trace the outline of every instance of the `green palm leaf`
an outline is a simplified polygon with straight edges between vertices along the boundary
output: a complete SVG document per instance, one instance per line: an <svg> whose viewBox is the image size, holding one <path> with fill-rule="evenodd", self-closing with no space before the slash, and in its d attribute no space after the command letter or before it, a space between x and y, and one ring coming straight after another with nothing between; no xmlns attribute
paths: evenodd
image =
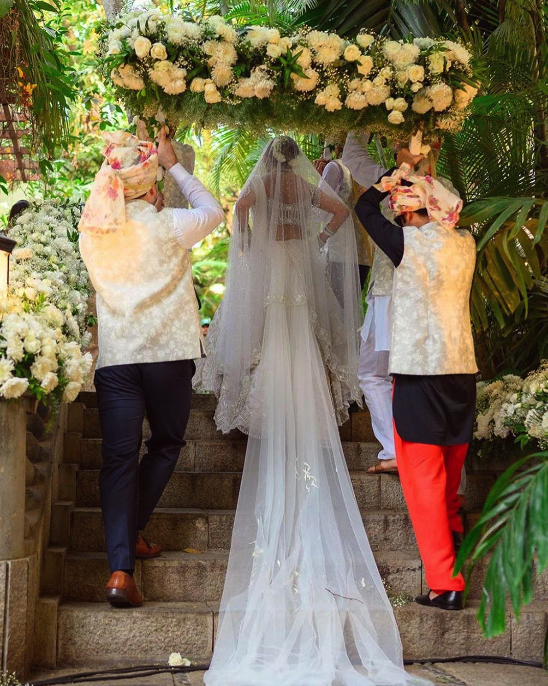
<svg viewBox="0 0 548 686"><path fill-rule="evenodd" d="M541 573L548 565L548 531L546 527L548 520L548 452L540 452L520 460L501 476L489 494L480 518L466 538L459 553L454 573L464 570L468 579L478 562L490 555L487 571L483 584L482 598L478 612L478 618L486 636L492 637L504 632L506 628L506 597L510 598L514 614L519 622L522 606L532 601L532 582L534 571Z"/></svg>

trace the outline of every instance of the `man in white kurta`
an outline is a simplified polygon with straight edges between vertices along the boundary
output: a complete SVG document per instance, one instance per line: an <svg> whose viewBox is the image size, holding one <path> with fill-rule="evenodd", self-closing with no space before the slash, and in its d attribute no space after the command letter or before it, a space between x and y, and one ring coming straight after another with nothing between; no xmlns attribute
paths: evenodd
<svg viewBox="0 0 548 686"><path fill-rule="evenodd" d="M142 601L133 579L135 557L151 557L160 554L159 547L147 543L141 535L171 476L179 457L189 416L194 360L202 355L200 319L193 285L189 250L224 220L223 211L211 194L177 162L175 153L163 129L158 151L149 143L123 133L109 135L105 163L97 177L80 224L80 249L97 295L99 355L95 380L102 432L103 466L100 477L100 489L111 578L107 587L107 600L114 606L138 606ZM163 209L156 181L159 162L166 169L190 203L191 209ZM139 463L142 427L146 413L152 434L146 442L147 452Z"/></svg>
<svg viewBox="0 0 548 686"><path fill-rule="evenodd" d="M380 463L369 470L370 474L385 471L397 471L395 456L392 413L392 380L388 370L390 352L392 292L394 273L393 264L380 248L375 247L367 300L368 307L362 333L358 374L360 385L371 416L373 431L382 448L378 456ZM375 162L367 153L368 132L361 134L350 133L347 137L341 160L350 170L357 183L365 189L369 188L387 170Z"/></svg>

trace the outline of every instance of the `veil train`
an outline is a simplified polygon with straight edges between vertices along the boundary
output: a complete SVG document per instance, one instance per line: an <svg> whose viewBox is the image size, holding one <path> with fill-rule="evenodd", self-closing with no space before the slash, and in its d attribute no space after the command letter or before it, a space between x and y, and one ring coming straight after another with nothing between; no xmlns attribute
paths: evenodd
<svg viewBox="0 0 548 686"><path fill-rule="evenodd" d="M206 344L208 357L198 364L195 386L218 394L217 425L226 433L237 426L249 436L213 660L204 680L207 686L402 686L429 683L409 676L403 668L402 648L396 623L363 526L338 432L352 402L362 402L357 380L360 316L357 256L351 215L291 139L284 136L271 142L248 180L237 203L225 298L211 325ZM333 235L323 249L326 226Z"/></svg>

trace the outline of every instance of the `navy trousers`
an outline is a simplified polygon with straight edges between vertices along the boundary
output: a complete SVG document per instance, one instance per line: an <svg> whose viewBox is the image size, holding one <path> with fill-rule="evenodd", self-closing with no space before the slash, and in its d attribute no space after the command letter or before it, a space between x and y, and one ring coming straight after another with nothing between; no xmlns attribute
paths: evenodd
<svg viewBox="0 0 548 686"><path fill-rule="evenodd" d="M133 570L135 566L135 548L139 530L144 530L175 468L181 449L185 444L184 437L190 413L192 382L195 366L192 360L120 365L97 369L95 381L102 433L102 447L103 465L100 475L100 491L107 550L111 572L122 570ZM146 442L147 452L139 462L143 421L146 414L150 425L152 435Z"/></svg>

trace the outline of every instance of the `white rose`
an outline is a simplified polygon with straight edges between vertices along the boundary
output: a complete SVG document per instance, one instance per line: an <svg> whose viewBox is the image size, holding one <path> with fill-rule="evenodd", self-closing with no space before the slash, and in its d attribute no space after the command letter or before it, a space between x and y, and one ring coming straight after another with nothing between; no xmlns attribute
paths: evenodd
<svg viewBox="0 0 548 686"><path fill-rule="evenodd" d="M379 76L386 80L391 78L393 74L393 69L390 67L383 67L379 72Z"/></svg>
<svg viewBox="0 0 548 686"><path fill-rule="evenodd" d="M392 110L394 107L395 100L393 97L389 97L384 103L387 110Z"/></svg>
<svg viewBox="0 0 548 686"><path fill-rule="evenodd" d="M11 373L14 369L14 365L12 361L8 359L4 358L0 358L0 384L3 384L7 379L11 377Z"/></svg>
<svg viewBox="0 0 548 686"><path fill-rule="evenodd" d="M400 97L394 100L393 109L397 111L403 112L407 110L408 108L408 104L404 98Z"/></svg>
<svg viewBox="0 0 548 686"><path fill-rule="evenodd" d="M165 46L161 43L156 43L151 46L150 53L153 58L159 60L167 60L167 51Z"/></svg>
<svg viewBox="0 0 548 686"><path fill-rule="evenodd" d="M275 44L279 43L280 39L280 34L278 29L273 28L268 30L268 39L269 43L274 44Z"/></svg>
<svg viewBox="0 0 548 686"><path fill-rule="evenodd" d="M423 84L420 82L415 83L411 84L410 88L413 93L417 93L418 92L423 88Z"/></svg>
<svg viewBox="0 0 548 686"><path fill-rule="evenodd" d="M0 395L7 399L15 399L20 397L27 391L30 382L26 379L15 377L13 377L4 382L4 383L0 388Z"/></svg>
<svg viewBox="0 0 548 686"><path fill-rule="evenodd" d="M376 38L370 34L366 33L359 33L356 39L357 42L362 48L366 48L373 44Z"/></svg>
<svg viewBox="0 0 548 686"><path fill-rule="evenodd" d="M31 354L36 354L40 350L41 344L39 340L34 336L29 334L24 341L24 347L27 352Z"/></svg>
<svg viewBox="0 0 548 686"><path fill-rule="evenodd" d="M400 112L402 111L394 110L388 115L388 121L392 124L398 125L404 122L405 120L403 114Z"/></svg>
<svg viewBox="0 0 548 686"><path fill-rule="evenodd" d="M139 59L143 59L149 55L151 48L152 44L149 39L143 36L139 36L135 41L134 45L134 49Z"/></svg>
<svg viewBox="0 0 548 686"><path fill-rule="evenodd" d="M359 59L362 54L359 48L355 44L351 44L346 47L344 54L344 58L349 62L353 62Z"/></svg>
<svg viewBox="0 0 548 686"><path fill-rule="evenodd" d="M180 653L173 653L169 656L168 663L169 666L182 666L186 667L191 666L191 661L186 658L183 658Z"/></svg>
<svg viewBox="0 0 548 686"><path fill-rule="evenodd" d="M46 374L41 383L41 387L48 393L52 392L56 388L58 384L58 378L56 374L50 372L50 373Z"/></svg>
<svg viewBox="0 0 548 686"><path fill-rule="evenodd" d="M398 71L396 74L396 80L399 86L403 87L409 80L408 74L406 70L402 71Z"/></svg>
<svg viewBox="0 0 548 686"><path fill-rule="evenodd" d="M73 402L78 397L81 388L81 384L70 381L66 386L64 390L63 398L63 402Z"/></svg>
<svg viewBox="0 0 548 686"><path fill-rule="evenodd" d="M407 74L410 81L414 83L414 82L423 81L425 73L424 71L424 67L420 65L415 64L407 68Z"/></svg>
<svg viewBox="0 0 548 686"><path fill-rule="evenodd" d="M428 57L429 66L430 72L434 75L441 74L444 70L445 63L445 59L444 55L440 52L436 52L429 56Z"/></svg>
<svg viewBox="0 0 548 686"><path fill-rule="evenodd" d="M31 301L34 301L36 297L36 290L33 288L25 288L24 290L24 294L27 299Z"/></svg>
<svg viewBox="0 0 548 686"><path fill-rule="evenodd" d="M357 68L358 72L364 76L368 76L371 71L373 67L373 61L371 57L367 55L368 56L361 56L358 60L359 64Z"/></svg>

